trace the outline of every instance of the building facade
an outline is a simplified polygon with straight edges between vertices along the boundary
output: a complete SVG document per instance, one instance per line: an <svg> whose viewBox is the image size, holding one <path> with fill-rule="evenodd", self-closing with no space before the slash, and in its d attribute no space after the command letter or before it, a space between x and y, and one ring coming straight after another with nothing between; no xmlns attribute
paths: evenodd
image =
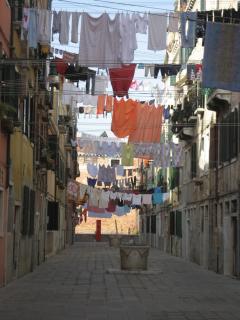
<svg viewBox="0 0 240 320"><path fill-rule="evenodd" d="M183 145L184 155L184 166L180 168L176 186L171 190L168 178L169 202L141 213L144 229L142 235L152 245L170 253L201 265L216 272L239 277L240 273L240 225L239 210L240 200L239 167L240 161L239 154L240 150L239 141L239 99L236 93L220 90L203 89L201 85L201 74L189 78L189 65L201 65L204 51L203 39L198 37L195 48L182 48L180 33L169 33L166 59L166 63L173 64L181 64L182 68L176 77L165 77L164 82L164 91L167 96L170 90L172 96L168 104L174 104L174 111L171 117L171 130L173 134L172 139ZM199 11L203 12L233 8L238 9L239 5L238 1L195 1L176 1L176 11ZM171 168L166 175L169 176Z"/></svg>
<svg viewBox="0 0 240 320"><path fill-rule="evenodd" d="M36 49L30 48L26 37L22 36L23 7L29 7L39 9L51 9L51 1L10 1L2 0L0 6L0 124L0 258L0 287L5 284L31 271L48 257L72 243L73 239L73 219L76 203L69 203L66 190L69 179L75 179L78 171L76 145L72 143L76 138L76 114L69 108L63 110L60 99L63 79L51 69L52 59L50 43L39 43ZM64 117L66 121L63 126L61 121Z"/></svg>

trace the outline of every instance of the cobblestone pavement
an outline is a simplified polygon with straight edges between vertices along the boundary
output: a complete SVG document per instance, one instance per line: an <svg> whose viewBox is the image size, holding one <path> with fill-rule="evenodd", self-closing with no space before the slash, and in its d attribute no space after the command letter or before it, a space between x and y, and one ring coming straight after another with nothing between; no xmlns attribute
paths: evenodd
<svg viewBox="0 0 240 320"><path fill-rule="evenodd" d="M101 320L105 319L116 320L142 319L147 320L236 320L240 319L240 281L205 270L196 265L162 253L158 250L152 249L150 255L150 269L161 269L163 273L148 275L116 274L105 273L108 268L119 268L119 249L110 248L105 244L77 243L70 248L51 258L45 263L40 266L33 272L1 289L0 290L0 320L73 320L78 319Z"/></svg>

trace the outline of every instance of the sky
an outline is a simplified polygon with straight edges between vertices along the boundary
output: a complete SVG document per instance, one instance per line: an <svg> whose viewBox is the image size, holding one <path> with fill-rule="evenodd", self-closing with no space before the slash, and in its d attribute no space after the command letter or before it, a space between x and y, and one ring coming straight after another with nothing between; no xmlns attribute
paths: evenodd
<svg viewBox="0 0 240 320"><path fill-rule="evenodd" d="M148 1L140 0L131 0L133 1L125 0L53 0L52 5L52 9L57 11L61 10L72 11L87 12L91 15L96 17L105 12L109 13L113 17L115 13L122 12L127 12L131 13L136 12L165 12L167 13L173 9L174 4L174 0L152 0ZM90 118L81 116L78 120L78 130L89 134L98 135L105 131L111 136L113 136L110 129L111 125L111 117L105 118L99 117L97 120L94 115ZM159 63L163 63L164 55L164 51L160 51L156 52L147 50L147 35L137 34L138 48L135 52L135 63L151 63L155 64ZM79 45L71 43L67 46L61 46L57 38L59 36L55 35L52 43L52 47L76 53L79 53ZM144 70L137 69L135 75L134 79L140 81L144 80ZM130 97L142 99L143 96L137 92L130 92ZM148 79L148 81L152 81L154 85L158 82L161 87L161 79L156 80ZM151 99L150 91L148 96L144 96L145 99Z"/></svg>

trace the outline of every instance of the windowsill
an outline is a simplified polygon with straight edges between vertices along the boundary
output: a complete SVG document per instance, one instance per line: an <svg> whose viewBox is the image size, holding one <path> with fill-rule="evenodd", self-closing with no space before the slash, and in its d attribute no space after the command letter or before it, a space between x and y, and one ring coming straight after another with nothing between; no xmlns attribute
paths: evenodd
<svg viewBox="0 0 240 320"><path fill-rule="evenodd" d="M234 163L237 162L238 158L237 160L237 157L233 157L235 158L230 159L232 160L226 161L218 165L218 169L219 169L229 166ZM216 170L216 168L213 169Z"/></svg>

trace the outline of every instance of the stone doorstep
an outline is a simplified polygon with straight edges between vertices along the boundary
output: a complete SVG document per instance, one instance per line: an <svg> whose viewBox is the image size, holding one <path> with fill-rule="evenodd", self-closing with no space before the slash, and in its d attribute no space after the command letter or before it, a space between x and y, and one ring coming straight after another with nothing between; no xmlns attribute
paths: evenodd
<svg viewBox="0 0 240 320"><path fill-rule="evenodd" d="M120 274L125 275L123 274L129 275L127 274L138 275L155 275L162 274L163 272L163 271L159 269L153 270L155 269L149 270L125 270L110 268L106 270L107 275L108 274Z"/></svg>

